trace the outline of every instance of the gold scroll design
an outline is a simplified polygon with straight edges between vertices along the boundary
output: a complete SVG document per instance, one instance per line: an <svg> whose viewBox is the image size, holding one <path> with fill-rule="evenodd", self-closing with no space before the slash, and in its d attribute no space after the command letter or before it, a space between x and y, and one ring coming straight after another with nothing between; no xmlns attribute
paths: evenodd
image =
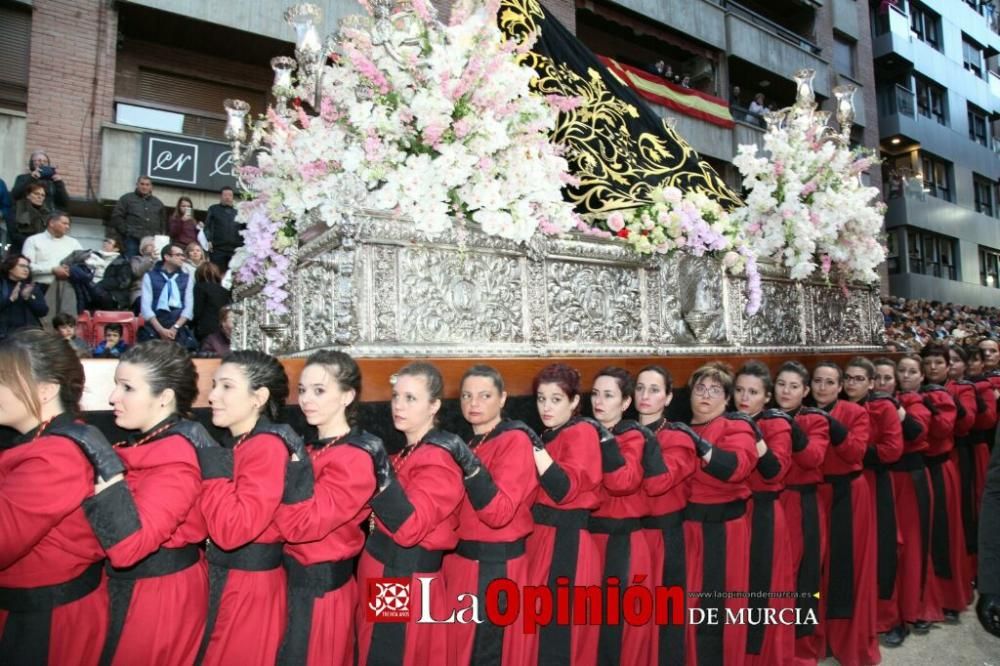
<svg viewBox="0 0 1000 666"><path fill-rule="evenodd" d="M663 137L647 131L634 136L628 122L641 118L638 109L609 91L598 70L588 68L586 77L540 53L530 51L520 56L520 64L530 66L538 75L532 82L533 92L582 98L583 103L574 110L560 113L552 139L565 148L571 172L579 181L579 185L567 187L568 196L580 213L607 212L651 203L651 190L657 186L674 186L684 191L693 190L701 192L728 208L741 205L739 197L730 190L708 163L697 158L695 151L669 126L662 124ZM502 0L499 16L500 28L509 38L519 42L540 30L538 23L546 17L536 0Z"/></svg>

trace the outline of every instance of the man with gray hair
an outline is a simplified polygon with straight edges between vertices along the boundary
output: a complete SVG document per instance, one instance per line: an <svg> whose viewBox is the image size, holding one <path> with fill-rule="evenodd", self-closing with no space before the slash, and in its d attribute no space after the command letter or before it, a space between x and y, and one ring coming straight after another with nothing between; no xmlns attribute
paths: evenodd
<svg viewBox="0 0 1000 666"><path fill-rule="evenodd" d="M48 314L43 321L43 325L49 323L52 317L60 313L77 316L77 302L75 292L69 281L70 271L69 266L62 262L73 253L83 249L79 241L69 235L71 223L69 215L63 212L54 212L47 219L45 231L28 237L24 242L22 254L30 260L33 278L37 284L45 290L45 300L49 308Z"/></svg>
<svg viewBox="0 0 1000 666"><path fill-rule="evenodd" d="M125 257L129 258L140 254L140 242L143 237L166 234L166 210L163 204L153 193L153 185L149 176L143 175L137 179L135 190L122 196L116 204L110 218L109 228L121 237Z"/></svg>

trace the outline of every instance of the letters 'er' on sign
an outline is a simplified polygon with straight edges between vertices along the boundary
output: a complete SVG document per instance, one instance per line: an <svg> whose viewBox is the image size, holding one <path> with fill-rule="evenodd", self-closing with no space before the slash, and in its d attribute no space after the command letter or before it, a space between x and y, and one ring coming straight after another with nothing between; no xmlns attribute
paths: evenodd
<svg viewBox="0 0 1000 666"><path fill-rule="evenodd" d="M231 150L227 144L173 135L142 133L142 163L144 171L154 183L197 190L217 191L225 186L236 187L236 181L232 175Z"/></svg>

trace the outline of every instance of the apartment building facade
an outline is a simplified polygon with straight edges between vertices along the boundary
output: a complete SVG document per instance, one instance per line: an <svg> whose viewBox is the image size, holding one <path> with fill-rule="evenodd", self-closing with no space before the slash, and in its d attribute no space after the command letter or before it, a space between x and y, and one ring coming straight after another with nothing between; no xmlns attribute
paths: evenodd
<svg viewBox="0 0 1000 666"><path fill-rule="evenodd" d="M887 268L891 293L902 296L989 306L1000 304L1000 212L998 206L1000 171L1000 72L996 58L1000 52L1000 23L992 4L973 0L901 0L872 4L872 30L880 144L888 209L886 217L887 240L890 250Z"/></svg>

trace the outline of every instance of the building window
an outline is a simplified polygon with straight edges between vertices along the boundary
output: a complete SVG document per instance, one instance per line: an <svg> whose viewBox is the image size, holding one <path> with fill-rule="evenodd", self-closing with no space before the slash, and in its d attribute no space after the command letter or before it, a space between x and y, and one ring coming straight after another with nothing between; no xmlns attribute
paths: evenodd
<svg viewBox="0 0 1000 666"><path fill-rule="evenodd" d="M833 57L834 70L853 79L855 77L854 56L855 43L852 41L835 34L834 36Z"/></svg>
<svg viewBox="0 0 1000 666"><path fill-rule="evenodd" d="M996 209L993 199L994 183L988 179L974 173L973 177L975 210L980 213L993 217Z"/></svg>
<svg viewBox="0 0 1000 666"><path fill-rule="evenodd" d="M958 280L956 262L956 239L918 229L908 228L907 235L909 254L909 272L918 273L951 280Z"/></svg>
<svg viewBox="0 0 1000 666"><path fill-rule="evenodd" d="M946 125L945 102L945 89L921 77L915 77L915 83L918 114L935 119L939 124Z"/></svg>
<svg viewBox="0 0 1000 666"><path fill-rule="evenodd" d="M887 271L891 274L900 274L902 269L899 255L898 238L897 232L894 230L888 233L886 237L887 255Z"/></svg>
<svg viewBox="0 0 1000 666"><path fill-rule="evenodd" d="M911 31L916 35L918 39L927 43L937 50L941 50L940 33L940 16L929 10L929 9L917 2L910 2L910 23Z"/></svg>
<svg viewBox="0 0 1000 666"><path fill-rule="evenodd" d="M948 201L952 201L951 174L951 164L936 157L923 153L921 156L924 191L932 196Z"/></svg>
<svg viewBox="0 0 1000 666"><path fill-rule="evenodd" d="M987 113L971 104L968 104L967 112L969 139L984 146L989 146L987 124Z"/></svg>
<svg viewBox="0 0 1000 666"><path fill-rule="evenodd" d="M22 111L27 111L27 96L29 72L31 24L32 18L31 7L7 6L0 4L0 61L3 65L0 75L0 107Z"/></svg>
<svg viewBox="0 0 1000 666"><path fill-rule="evenodd" d="M1000 287L1000 251L989 247L979 246L979 259L980 277L981 285L996 288Z"/></svg>
<svg viewBox="0 0 1000 666"><path fill-rule="evenodd" d="M985 79L985 73L983 52L983 48L963 34L962 42L964 67L978 77Z"/></svg>

